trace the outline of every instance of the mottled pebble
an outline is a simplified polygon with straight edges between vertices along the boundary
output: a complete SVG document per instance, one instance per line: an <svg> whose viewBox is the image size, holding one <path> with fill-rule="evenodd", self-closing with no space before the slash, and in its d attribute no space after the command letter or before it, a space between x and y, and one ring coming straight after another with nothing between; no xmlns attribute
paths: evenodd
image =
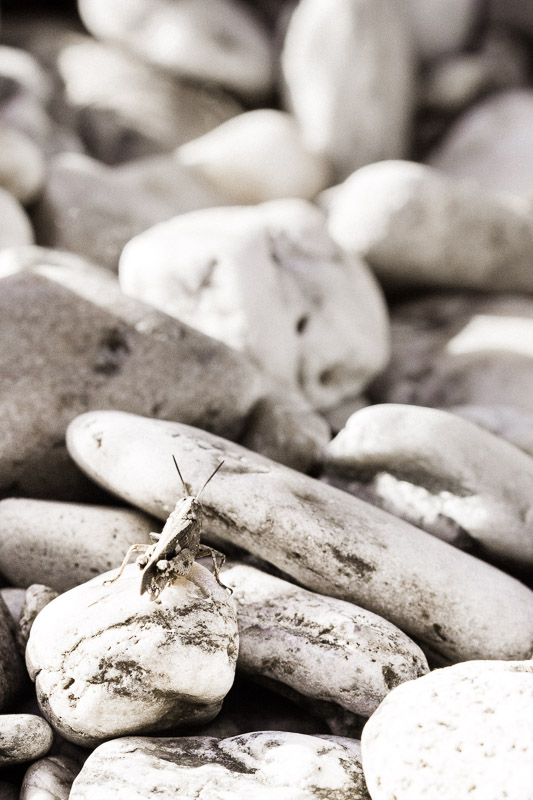
<svg viewBox="0 0 533 800"><path fill-rule="evenodd" d="M52 744L53 736L53 731L49 724L42 717L31 714L2 714L0 718L0 766L8 766L34 760L43 756L48 752Z"/></svg>

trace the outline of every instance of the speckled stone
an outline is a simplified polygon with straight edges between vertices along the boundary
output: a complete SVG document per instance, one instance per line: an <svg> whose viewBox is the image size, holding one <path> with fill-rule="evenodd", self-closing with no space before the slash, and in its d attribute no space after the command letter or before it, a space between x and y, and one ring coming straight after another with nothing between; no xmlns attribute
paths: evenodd
<svg viewBox="0 0 533 800"><path fill-rule="evenodd" d="M34 760L43 756L48 752L52 744L53 736L53 731L49 724L42 717L31 714L5 714L0 716L0 766L8 766Z"/></svg>
<svg viewBox="0 0 533 800"><path fill-rule="evenodd" d="M156 790L161 800L186 800L201 795L203 800L219 800L222 796L236 800L268 800L273 797L294 800L321 800L326 797L342 800L369 800L360 763L360 744L356 740L324 736L316 737L290 733L266 731L221 740L206 737L166 738L128 737L101 745L89 758L73 784L69 800L101 800L103 795L119 800L144 800Z"/></svg>
<svg viewBox="0 0 533 800"><path fill-rule="evenodd" d="M159 604L140 594L141 572L133 563L116 582L104 584L104 580L114 578L116 573L106 573L59 596L43 609L34 621L26 651L26 660L30 677L35 681L38 701L45 715L66 739L85 746L97 744L107 739L134 733L148 733L206 723L215 717L233 681L238 647L237 621L233 604L228 593L204 567L195 563L186 578L177 578L160 593Z"/></svg>
<svg viewBox="0 0 533 800"><path fill-rule="evenodd" d="M129 501L165 519L182 493L176 478L171 455L175 456L190 487L199 487L222 459L226 462L203 492L204 536L224 549L224 541L238 545L270 562L312 590L355 603L391 621L408 634L453 660L485 657L530 658L533 636L533 593L517 580L387 513L338 490L203 431L175 423L151 420L113 411L91 412L74 420L67 433L69 452L89 476Z"/></svg>
<svg viewBox="0 0 533 800"><path fill-rule="evenodd" d="M37 761L29 767L25 774L21 788L19 800L68 800L71 787L74 779L80 770L80 766L73 760L65 756L55 755Z"/></svg>

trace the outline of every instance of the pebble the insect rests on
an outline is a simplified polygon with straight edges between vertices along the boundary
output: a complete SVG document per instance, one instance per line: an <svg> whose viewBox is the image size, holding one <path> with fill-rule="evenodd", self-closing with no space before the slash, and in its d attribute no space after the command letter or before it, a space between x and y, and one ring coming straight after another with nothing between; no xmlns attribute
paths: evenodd
<svg viewBox="0 0 533 800"><path fill-rule="evenodd" d="M223 465L224 461L220 462L195 496L190 494L181 474L176 458L172 457L187 497L178 499L174 510L169 516L161 533L149 533L155 544L134 544L128 550L116 577L104 583L114 583L122 574L133 552L142 552L135 562L142 570L140 593L148 592L150 599L156 602L159 595L166 585L172 581L176 575L185 576L189 573L196 558L211 556L213 563L215 576L218 583L232 594L232 589L226 586L220 581L219 570L226 560L225 555L200 543L201 519L201 505L199 499L205 487ZM217 554L221 559L220 566L216 559Z"/></svg>

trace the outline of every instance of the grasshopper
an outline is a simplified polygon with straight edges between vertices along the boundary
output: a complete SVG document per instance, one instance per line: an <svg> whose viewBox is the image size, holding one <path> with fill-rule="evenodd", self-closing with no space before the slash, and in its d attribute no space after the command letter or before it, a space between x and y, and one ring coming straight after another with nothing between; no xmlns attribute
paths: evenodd
<svg viewBox="0 0 533 800"><path fill-rule="evenodd" d="M185 576L189 573L196 558L211 556L216 580L222 587L232 591L220 581L219 571L226 559L225 555L200 543L201 511L200 496L207 485L222 466L224 461L220 462L195 496L190 494L181 474L176 458L172 456L186 496L178 500L174 510L169 516L161 533L149 533L154 544L134 544L128 550L116 576L104 583L112 583L120 578L133 552L142 552L135 562L142 571L140 590L141 595L147 591L151 600L158 602L158 596L165 587L176 575ZM216 555L221 557L220 566L217 562Z"/></svg>

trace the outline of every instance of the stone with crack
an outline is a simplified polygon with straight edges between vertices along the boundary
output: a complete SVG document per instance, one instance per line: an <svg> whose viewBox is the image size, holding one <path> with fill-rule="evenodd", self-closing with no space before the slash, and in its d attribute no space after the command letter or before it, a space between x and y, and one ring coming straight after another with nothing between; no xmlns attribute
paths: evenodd
<svg viewBox="0 0 533 800"><path fill-rule="evenodd" d="M26 651L26 660L30 676L35 681L38 700L44 714L67 740L84 745L94 745L111 738L134 733L149 733L204 724L216 716L233 681L238 647L238 633L234 606L227 592L204 567L194 564L189 574L166 586L157 603L140 594L140 570L133 563L116 582L104 585L104 580L114 578L116 573L106 573L61 595L46 606L34 622Z"/></svg>

